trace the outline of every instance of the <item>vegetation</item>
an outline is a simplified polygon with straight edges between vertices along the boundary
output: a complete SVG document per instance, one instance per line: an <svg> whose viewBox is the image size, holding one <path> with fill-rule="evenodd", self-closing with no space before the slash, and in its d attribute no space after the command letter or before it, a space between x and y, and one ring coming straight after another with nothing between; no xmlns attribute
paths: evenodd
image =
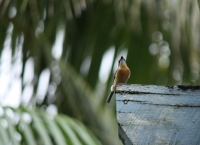
<svg viewBox="0 0 200 145"><path fill-rule="evenodd" d="M55 1L25 0L10 1L2 0L0 4L0 99L1 106L0 113L0 130L1 134L0 138L5 144L12 142L12 144L88 144L118 145L122 143L118 138L116 117L115 114L115 101L112 100L111 104L107 105L105 101L111 86L114 72L120 55L124 55L127 59L127 63L131 71L131 77L127 83L136 84L174 85L178 84L191 85L198 85L200 82L199 74L200 68L200 31L199 0L153 1L145 1L139 0L131 1L105 0L101 1L83 0L59 0ZM19 102L14 108L8 107L6 102L11 94L12 98L9 100L15 100L18 94L12 93L16 83L19 94ZM25 116L31 116L30 123L23 119L24 114L28 114ZM13 116L18 116L18 120L13 122ZM103 68L101 64L105 64Z"/></svg>

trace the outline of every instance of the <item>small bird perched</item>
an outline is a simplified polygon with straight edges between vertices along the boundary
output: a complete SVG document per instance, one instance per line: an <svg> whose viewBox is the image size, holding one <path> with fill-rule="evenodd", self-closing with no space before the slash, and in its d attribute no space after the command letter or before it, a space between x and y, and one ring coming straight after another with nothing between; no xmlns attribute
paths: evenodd
<svg viewBox="0 0 200 145"><path fill-rule="evenodd" d="M126 83L128 79L129 78L131 73L130 70L126 64L126 62L124 58L123 57L122 55L120 59L118 62L118 68L116 72L115 73L114 79L113 81L113 85L112 85L110 94L107 99L107 103L109 103L110 102L113 95L115 93L117 84L124 83Z"/></svg>

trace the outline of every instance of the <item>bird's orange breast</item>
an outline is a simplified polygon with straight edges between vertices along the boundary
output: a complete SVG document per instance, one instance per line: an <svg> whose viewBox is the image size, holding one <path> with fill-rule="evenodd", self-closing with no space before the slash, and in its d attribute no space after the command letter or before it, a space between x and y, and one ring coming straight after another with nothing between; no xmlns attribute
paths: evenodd
<svg viewBox="0 0 200 145"><path fill-rule="evenodd" d="M121 83L126 83L130 75L130 71L128 67L124 68L119 68L115 77L116 77L116 84Z"/></svg>

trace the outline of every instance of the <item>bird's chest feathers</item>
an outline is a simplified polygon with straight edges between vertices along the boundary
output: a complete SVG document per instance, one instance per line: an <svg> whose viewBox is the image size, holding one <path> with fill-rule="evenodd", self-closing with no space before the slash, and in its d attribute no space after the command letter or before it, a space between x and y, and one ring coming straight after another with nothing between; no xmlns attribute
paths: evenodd
<svg viewBox="0 0 200 145"><path fill-rule="evenodd" d="M117 83L126 83L127 79L129 78L130 72L129 68L119 68L117 74L116 73L116 78L118 78L117 81Z"/></svg>

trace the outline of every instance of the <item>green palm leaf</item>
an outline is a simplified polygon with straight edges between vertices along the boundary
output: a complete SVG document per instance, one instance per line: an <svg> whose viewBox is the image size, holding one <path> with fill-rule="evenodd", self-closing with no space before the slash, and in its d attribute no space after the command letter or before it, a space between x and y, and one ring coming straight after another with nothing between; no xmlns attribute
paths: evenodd
<svg viewBox="0 0 200 145"><path fill-rule="evenodd" d="M84 145L99 145L100 143L92 133L82 124L80 122L69 117L58 114L56 115L51 115L43 110L39 109L27 109L20 107L16 109L7 107L1 107L3 112L0 118L1 124L0 122L1 134L1 142L4 144L8 144L12 143L17 145L18 144L26 144L35 145L44 144L49 145L53 144L66 145L72 145L77 144Z"/></svg>

